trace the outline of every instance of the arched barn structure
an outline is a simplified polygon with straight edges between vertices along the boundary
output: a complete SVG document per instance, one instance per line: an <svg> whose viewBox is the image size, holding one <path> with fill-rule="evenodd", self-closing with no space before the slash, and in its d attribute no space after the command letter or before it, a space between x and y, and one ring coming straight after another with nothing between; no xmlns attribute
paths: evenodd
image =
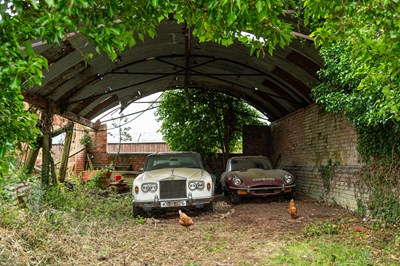
<svg viewBox="0 0 400 266"><path fill-rule="evenodd" d="M48 59L49 69L44 75L42 86L24 90L24 96L26 101L76 122L97 130L100 125L91 120L118 105L124 108L133 102L151 94L173 88L205 88L226 93L245 100L268 117L271 123L268 127L247 127L244 133L244 154L264 154L270 156L280 168L288 169L297 175L297 192L318 199L322 199L335 202L352 209L356 209L356 173L360 167L358 163L355 145L357 136L353 128L343 116L322 113L310 97L311 88L318 83L317 71L322 67L323 63L311 40L306 39L293 42L291 46L284 49L276 49L273 56L267 55L261 58L249 55L249 48L237 43L227 47L212 43L201 43L191 36L189 29L172 21L165 21L159 25L156 37L136 44L132 49L125 50L113 63L106 54L98 55L85 37L79 34L70 34L60 47L38 42L33 44L33 48ZM86 53L93 53L93 59L84 59Z"/></svg>

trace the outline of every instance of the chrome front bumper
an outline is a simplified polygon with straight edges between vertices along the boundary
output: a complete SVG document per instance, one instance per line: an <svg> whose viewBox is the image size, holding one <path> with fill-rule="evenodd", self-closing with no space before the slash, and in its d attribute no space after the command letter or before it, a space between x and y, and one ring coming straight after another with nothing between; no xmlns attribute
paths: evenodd
<svg viewBox="0 0 400 266"><path fill-rule="evenodd" d="M132 202L134 206L143 208L144 211L151 211L152 209L159 208L189 207L192 206L199 208L204 207L204 205L209 203L214 200L214 196L203 198L198 198L194 199L191 194L190 192L187 198L167 199L159 199L157 194L152 201L142 201L135 199Z"/></svg>
<svg viewBox="0 0 400 266"><path fill-rule="evenodd" d="M297 185L293 184L289 185L282 184L281 186L272 186L256 187L254 188L249 186L245 187L229 187L230 191L235 191L236 189L237 194L242 194L247 195L245 194L261 196L266 195L274 195L284 193L288 193L292 191L292 189ZM258 193L262 191L262 190L269 191L274 191L272 192L262 193ZM239 192L244 192L242 193Z"/></svg>

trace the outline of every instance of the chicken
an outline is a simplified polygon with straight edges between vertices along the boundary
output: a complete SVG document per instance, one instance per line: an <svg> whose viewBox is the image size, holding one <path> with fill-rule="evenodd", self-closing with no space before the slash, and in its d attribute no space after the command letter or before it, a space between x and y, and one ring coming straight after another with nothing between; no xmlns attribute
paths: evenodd
<svg viewBox="0 0 400 266"><path fill-rule="evenodd" d="M187 228L195 224L194 223L194 222L192 218L188 216L183 212L180 209L179 211L179 215L180 219L179 220L179 224Z"/></svg>
<svg viewBox="0 0 400 266"><path fill-rule="evenodd" d="M290 215L293 219L297 219L298 217L297 212L297 208L293 199L292 198L289 204L288 211Z"/></svg>

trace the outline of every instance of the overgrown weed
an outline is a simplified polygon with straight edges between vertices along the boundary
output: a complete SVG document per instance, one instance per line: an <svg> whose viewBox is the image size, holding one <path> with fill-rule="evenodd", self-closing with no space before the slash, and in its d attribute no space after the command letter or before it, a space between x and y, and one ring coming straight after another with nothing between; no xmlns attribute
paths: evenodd
<svg viewBox="0 0 400 266"><path fill-rule="evenodd" d="M106 190L95 189L92 187L86 187L83 183L76 181L68 185L62 184L48 189L44 192L39 189L33 189L26 205L28 207L24 211L26 215L31 216L30 219L37 220L44 220L55 227L59 224L68 224L69 221L73 222L91 219L97 219L109 223L120 223L131 219L131 201L129 193L123 194L110 193Z"/></svg>
<svg viewBox="0 0 400 266"><path fill-rule="evenodd" d="M10 241L9 245L4 245L4 250L0 256L0 266L4 260L13 261L17 265L26 265L32 263L36 265L57 265L57 261L61 258L69 258L71 251L61 243L82 236L88 236L92 237L100 234L107 228L120 225L126 222L132 221L131 204L130 194L117 194L87 186L76 179L67 185L63 184L43 190L34 182L29 183L30 189L26 202L22 205L17 203L15 199L4 191L0 200L0 229L7 231L6 235L11 235L9 240L2 240L1 247L5 241ZM9 180L10 186L19 180ZM15 246L19 247L18 255L13 254L16 250ZM77 244L72 242L72 246ZM57 239L61 237L66 239Z"/></svg>

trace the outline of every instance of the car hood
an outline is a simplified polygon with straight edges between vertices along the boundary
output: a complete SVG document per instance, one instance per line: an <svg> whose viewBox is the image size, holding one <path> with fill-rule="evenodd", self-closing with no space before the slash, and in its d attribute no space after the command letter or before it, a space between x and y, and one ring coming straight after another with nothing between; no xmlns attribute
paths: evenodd
<svg viewBox="0 0 400 266"><path fill-rule="evenodd" d="M249 170L241 171L234 171L230 172L231 177L232 175L236 176L240 178L245 182L253 182L264 181L279 180L283 180L283 179L286 174L290 174L290 173L284 170L278 169L269 170L257 169L247 169Z"/></svg>
<svg viewBox="0 0 400 266"><path fill-rule="evenodd" d="M167 169L161 169L144 172L144 173L137 177L137 179L141 179L144 181L149 182L153 181L153 182L161 180L170 179L179 179L200 180L210 176L206 171L202 169L190 168L169 168Z"/></svg>

